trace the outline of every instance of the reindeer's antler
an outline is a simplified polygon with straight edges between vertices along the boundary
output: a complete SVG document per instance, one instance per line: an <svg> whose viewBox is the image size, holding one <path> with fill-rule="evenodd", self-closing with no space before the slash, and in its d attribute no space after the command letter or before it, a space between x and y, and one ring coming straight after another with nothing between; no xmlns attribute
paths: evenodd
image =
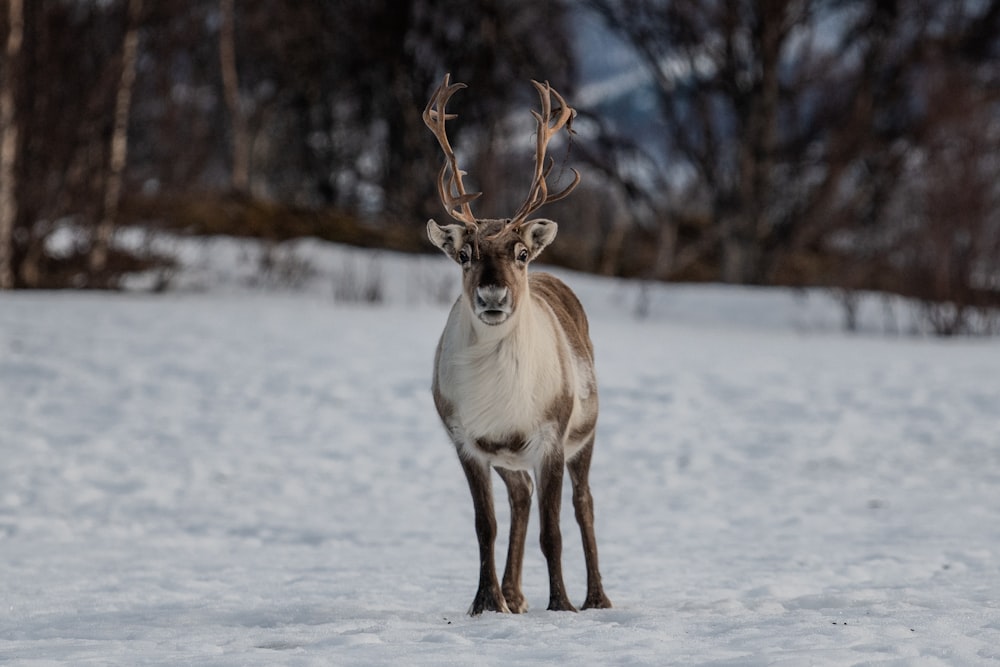
<svg viewBox="0 0 1000 667"><path fill-rule="evenodd" d="M575 178L568 186L556 193L549 194L547 179L555 163L550 157L546 163L547 146L551 139L564 127L572 134L571 122L577 112L567 105L563 97L546 82L542 84L532 79L541 101L541 112L531 111L538 124L534 175L527 198L517 211L494 237L523 224L529 215L544 205L562 199L571 193L581 180L580 172L571 168ZM445 123L457 116L445 112L446 103L456 91L466 87L463 83L450 84L450 74L446 74L443 81L432 95L423 113L423 120L438 140L446 158L446 162L439 173L437 185L440 199L451 217L463 223L471 230L478 230L478 224L471 210L470 202L481 196L482 192L466 193L462 179L465 173L459 169L456 156L447 137ZM551 108L553 95L557 103L556 109Z"/></svg>
<svg viewBox="0 0 1000 667"><path fill-rule="evenodd" d="M469 229L476 230L478 226L471 209L470 202L481 196L482 192L466 193L462 179L466 172L459 170L457 159L448 139L445 127L446 121L456 118L457 114L447 114L444 109L448 101L455 92L468 86L463 83L450 84L450 72L432 95L422 115L424 122L436 137L446 157L446 161L439 174L437 185L440 199L451 217L465 224Z"/></svg>
<svg viewBox="0 0 1000 667"><path fill-rule="evenodd" d="M546 82L542 84L537 81L531 80L539 94L542 109L541 113L534 110L530 111L538 123L534 176L527 198L504 228L518 227L525 222L528 216L543 205L560 200L569 195L582 179L579 172L573 168L574 180L565 189L553 194L548 193L547 178L554 164L551 158L546 162L546 152L549 141L564 127L572 134L571 122L576 115L576 110L567 105L563 97ZM552 98L553 94L559 105L552 110Z"/></svg>

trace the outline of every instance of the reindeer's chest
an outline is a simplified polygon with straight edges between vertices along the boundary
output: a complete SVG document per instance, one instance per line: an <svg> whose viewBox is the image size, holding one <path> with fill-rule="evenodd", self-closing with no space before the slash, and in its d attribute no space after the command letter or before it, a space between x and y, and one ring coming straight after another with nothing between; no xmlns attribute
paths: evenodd
<svg viewBox="0 0 1000 667"><path fill-rule="evenodd" d="M453 420L458 423L468 438L503 442L520 435L526 437L545 420L552 404L562 392L562 365L557 352L553 350L546 351L516 344L515 340L504 340L484 349L467 348L442 359L438 370L441 393L454 408Z"/></svg>

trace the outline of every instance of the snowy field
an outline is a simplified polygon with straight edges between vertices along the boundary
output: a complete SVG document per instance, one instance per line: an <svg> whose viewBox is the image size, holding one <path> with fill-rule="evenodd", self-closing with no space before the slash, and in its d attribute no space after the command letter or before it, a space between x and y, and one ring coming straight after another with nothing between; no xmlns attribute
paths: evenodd
<svg viewBox="0 0 1000 667"><path fill-rule="evenodd" d="M650 287L647 319L634 318L637 285L564 274L589 309L597 354L602 407L592 478L605 587L616 608L575 614L546 612L547 582L533 515L523 581L531 609L526 615L467 616L478 569L471 501L459 465L433 410L429 389L432 355L447 309L439 294L454 291L458 273L444 259L362 255L313 243L299 244L278 259L285 276L253 278L254 248L222 241L190 248L168 294L0 293L0 664L18 665L1000 665L1000 341L884 335L887 309L874 299L863 312L868 331L854 337L840 333L837 305L825 294L695 287ZM581 603L585 587L582 551L567 495L563 519L565 575L571 599ZM350 303L342 285L381 284L380 305ZM505 547L506 503L497 484L501 554Z"/></svg>

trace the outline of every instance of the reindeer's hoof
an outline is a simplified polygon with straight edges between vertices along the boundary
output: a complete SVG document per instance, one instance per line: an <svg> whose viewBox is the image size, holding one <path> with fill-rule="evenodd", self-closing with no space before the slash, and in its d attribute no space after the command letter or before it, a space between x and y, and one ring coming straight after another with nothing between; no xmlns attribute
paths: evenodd
<svg viewBox="0 0 1000 667"><path fill-rule="evenodd" d="M595 595L588 595L581 609L585 610L590 609L609 609L613 606L611 602L603 592Z"/></svg>
<svg viewBox="0 0 1000 667"><path fill-rule="evenodd" d="M504 591L504 597L511 613L519 614L528 612L528 605L526 600L521 592L510 592Z"/></svg>
<svg viewBox="0 0 1000 667"><path fill-rule="evenodd" d="M476 595L468 613L472 616L480 615L483 611L492 611L502 613L512 613L500 590L479 590Z"/></svg>
<svg viewBox="0 0 1000 667"><path fill-rule="evenodd" d="M547 609L551 611L566 611L577 612L576 607L567 599L550 599Z"/></svg>

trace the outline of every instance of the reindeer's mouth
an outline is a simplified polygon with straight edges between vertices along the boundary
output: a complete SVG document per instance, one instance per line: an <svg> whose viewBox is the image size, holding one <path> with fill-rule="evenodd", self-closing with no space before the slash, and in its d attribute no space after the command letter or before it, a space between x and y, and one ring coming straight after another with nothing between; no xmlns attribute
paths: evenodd
<svg viewBox="0 0 1000 667"><path fill-rule="evenodd" d="M498 325L506 321L509 316L509 312L498 309L489 309L487 310L483 310L477 313L478 316L481 321L488 325Z"/></svg>

